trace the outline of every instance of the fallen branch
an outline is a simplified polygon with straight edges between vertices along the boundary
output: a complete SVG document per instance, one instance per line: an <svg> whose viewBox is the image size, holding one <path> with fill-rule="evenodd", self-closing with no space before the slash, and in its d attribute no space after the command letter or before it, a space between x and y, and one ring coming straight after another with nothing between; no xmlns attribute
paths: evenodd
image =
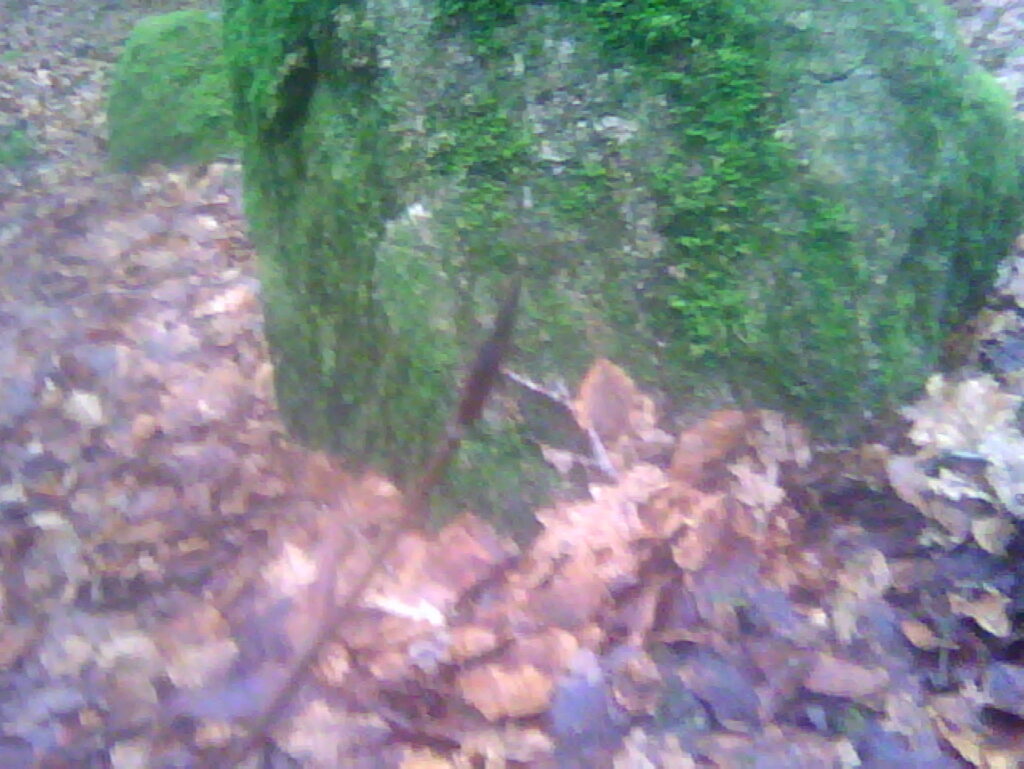
<svg viewBox="0 0 1024 769"><path fill-rule="evenodd" d="M359 601L405 531L425 524L430 496L437 488L456 453L465 433L480 417L486 401L498 377L501 365L510 345L518 307L521 283L516 277L498 313L491 332L479 348L474 361L462 386L456 412L438 441L422 474L406 492L403 513L374 546L363 572L355 577L341 598L335 595L337 563L342 557L342 539L329 549L325 575L325 609L320 622L302 645L284 677L252 724L247 737L225 758L208 762L210 769L238 766L253 752L267 742L272 728L299 690L308 672L342 620Z"/></svg>

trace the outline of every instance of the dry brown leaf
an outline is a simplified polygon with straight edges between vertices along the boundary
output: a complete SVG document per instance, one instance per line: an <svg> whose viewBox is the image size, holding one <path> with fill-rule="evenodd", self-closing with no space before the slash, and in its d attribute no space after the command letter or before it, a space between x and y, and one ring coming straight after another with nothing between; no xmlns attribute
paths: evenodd
<svg viewBox="0 0 1024 769"><path fill-rule="evenodd" d="M531 664L510 665L495 663L474 668L459 674L457 683L459 691L464 700L477 709L489 722L508 717L524 717L536 715L545 711L550 704L554 689L554 679Z"/></svg>
<svg viewBox="0 0 1024 769"><path fill-rule="evenodd" d="M928 450L964 453L984 459L987 463L986 474L1001 503L1016 516L1024 518L1024 440L1016 421L1016 413L1022 397L1004 391L993 377L987 375L952 383L937 375L929 380L926 397L903 412L914 423L910 433L911 439Z"/></svg>
<svg viewBox="0 0 1024 769"><path fill-rule="evenodd" d="M888 479L893 489L900 498L923 513L927 514L928 506L924 496L929 490L928 476L924 473L916 457L901 455L891 455L886 464Z"/></svg>
<svg viewBox="0 0 1024 769"><path fill-rule="evenodd" d="M723 410L714 412L694 426L682 432L678 438L669 473L675 479L691 485L699 482L706 468L715 463L724 461L742 446L751 421L751 416L745 412L736 410Z"/></svg>
<svg viewBox="0 0 1024 769"><path fill-rule="evenodd" d="M611 683L613 696L616 702L623 710L632 715L653 715L659 702L664 685L662 674L655 662L646 653L640 652L629 658L625 663L615 670Z"/></svg>
<svg viewBox="0 0 1024 769"><path fill-rule="evenodd" d="M572 559L565 562L544 586L536 588L526 597L525 604L533 615L546 625L575 630L593 621L600 609L610 603L608 580L615 578L621 579L634 577L630 572L614 575L602 569L600 555L585 550Z"/></svg>
<svg viewBox="0 0 1024 769"><path fill-rule="evenodd" d="M1012 430L1020 398L1002 391L995 379L988 375L951 383L938 374L931 377L926 386L926 396L911 406L904 408L903 412L913 423L909 436L917 445L951 451L974 451L992 431Z"/></svg>
<svg viewBox="0 0 1024 769"><path fill-rule="evenodd" d="M479 625L469 625L452 628L450 635L450 653L453 661L462 662L477 658L496 649L499 643L499 638L496 632L491 628Z"/></svg>
<svg viewBox="0 0 1024 769"><path fill-rule="evenodd" d="M491 728L469 732L461 738L461 748L458 758L464 760L459 766L476 766L482 758L485 766L502 766L509 761L530 765L550 756L554 749L554 744L549 736L537 728L523 727L513 723L509 723L499 728Z"/></svg>
<svg viewBox="0 0 1024 769"><path fill-rule="evenodd" d="M943 529L930 531L930 538L941 545L950 546L964 542L971 533L971 518L962 505L956 504L944 495L948 492L959 500L968 492L964 485L953 483L951 474L947 474L943 480L931 477L925 473L922 465L923 459L918 457L891 455L886 466L889 481L893 489L902 500L913 506L924 515L939 524Z"/></svg>
<svg viewBox="0 0 1024 769"><path fill-rule="evenodd" d="M632 432L632 412L636 401L640 394L631 378L620 368L607 359L602 358L595 361L581 382L574 407L578 422L583 429L593 429L606 445L612 444L620 438Z"/></svg>
<svg viewBox="0 0 1024 769"><path fill-rule="evenodd" d="M640 727L634 727L623 741L622 748L614 755L612 769L697 769L697 764L692 755L683 748L677 735L671 734L652 736Z"/></svg>
<svg viewBox="0 0 1024 769"><path fill-rule="evenodd" d="M339 688L345 684L352 667L351 653L348 646L338 643L327 643L324 647L316 662L316 671L318 678L327 684Z"/></svg>
<svg viewBox="0 0 1024 769"><path fill-rule="evenodd" d="M567 668L580 649L580 641L573 633L557 628L548 627L518 640L505 656L504 661L509 663L534 665L539 669L559 673Z"/></svg>
<svg viewBox="0 0 1024 769"><path fill-rule="evenodd" d="M824 652L819 652L814 658L809 672L803 683L805 688L815 693L861 701L879 694L889 685L889 675L885 669L878 667L871 667L844 660Z"/></svg>
<svg viewBox="0 0 1024 769"><path fill-rule="evenodd" d="M638 566L639 555L633 543L649 535L648 527L640 517L640 508L667 485L664 473L653 465L639 464L626 471L615 486L594 487L592 501L575 503L538 511L537 516L545 528L533 543L530 554L536 563L542 565L567 559L582 558L594 565L595 574L606 584L632 578Z"/></svg>
<svg viewBox="0 0 1024 769"><path fill-rule="evenodd" d="M940 496L952 501L958 501L966 499L975 499L993 503L991 496L979 487L970 479L945 467L940 467L936 477L929 477L928 485L931 491Z"/></svg>
<svg viewBox="0 0 1024 769"><path fill-rule="evenodd" d="M684 501L690 503L681 506L677 513L686 527L672 544L673 559L680 568L691 571L696 571L704 567L711 555L720 545L722 536L725 531L728 513L722 496L701 495L698 499L693 499L691 494L691 498Z"/></svg>
<svg viewBox="0 0 1024 769"><path fill-rule="evenodd" d="M286 752L303 761L303 765L323 769L333 769L341 765L353 749L366 750L376 744L380 744L389 731L387 724L378 716L366 714L354 714L335 707L323 699L317 699L310 702L287 723L278 726L278 740Z"/></svg>
<svg viewBox="0 0 1024 769"><path fill-rule="evenodd" d="M979 451L989 462L986 473L986 477L1003 505L1017 518L1024 518L1024 437L1015 429L994 432L986 437L979 446Z"/></svg>
<svg viewBox="0 0 1024 769"><path fill-rule="evenodd" d="M892 576L888 561L883 553L875 548L865 548L849 557L838 574L837 581L842 588L853 597L862 600L881 597L888 590L892 583Z"/></svg>
<svg viewBox="0 0 1024 769"><path fill-rule="evenodd" d="M901 631L910 643L917 648L926 651L933 651L940 648L956 648L956 644L951 641L941 638L934 633L929 626L919 620L907 619L900 622Z"/></svg>
<svg viewBox="0 0 1024 769"><path fill-rule="evenodd" d="M778 484L779 465L775 464L768 465L764 470L760 469L752 459L741 459L727 467L734 480L730 489L735 498L747 506L759 512L759 523L767 524L767 515L785 499L785 492Z"/></svg>
<svg viewBox="0 0 1024 769"><path fill-rule="evenodd" d="M963 759L978 769L990 769L985 759L983 747L984 735L977 720L975 707L963 697L956 695L943 695L932 698L928 709L934 725L941 736Z"/></svg>
<svg viewBox="0 0 1024 769"><path fill-rule="evenodd" d="M1005 556L1007 552L1007 546L1016 533L1017 528L1011 520L997 516L992 516L985 518L971 520L971 532L974 539L986 552L999 556Z"/></svg>
<svg viewBox="0 0 1024 769"><path fill-rule="evenodd" d="M774 465L791 464L801 467L807 466L811 459L811 451L808 433L801 425L789 419L779 412L762 409L755 412L758 429L754 430L750 436L750 440L753 450L764 467L768 468Z"/></svg>
<svg viewBox="0 0 1024 769"><path fill-rule="evenodd" d="M987 592L974 599L970 599L958 593L947 593L951 609L954 613L971 618L985 631L1000 638L1008 637L1012 631L1012 626L1007 611L1011 601L1008 597L996 592Z"/></svg>

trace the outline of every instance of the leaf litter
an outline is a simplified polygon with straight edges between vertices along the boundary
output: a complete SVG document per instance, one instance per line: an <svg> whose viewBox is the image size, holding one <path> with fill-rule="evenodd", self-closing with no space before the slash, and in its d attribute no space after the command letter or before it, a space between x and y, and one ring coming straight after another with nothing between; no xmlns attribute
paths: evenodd
<svg viewBox="0 0 1024 769"><path fill-rule="evenodd" d="M531 390L576 438L548 452L556 466L584 468L588 481L581 497L537 512L543 530L522 550L468 512L436 534L407 531L366 594L342 619L263 748L266 766L427 767L1013 767L1024 757L1021 535L1024 441L1018 411L1023 391L1017 352L1024 301L1018 251L973 331L970 358L956 373L934 377L920 400L904 409L906 428L888 441L845 450L812 445L801 426L773 411L723 409L678 430L655 412L654 403L613 361L598 360L572 393L550 392L509 371L514 385ZM25 25L13 24L11 37L29 53L9 62L5 93L45 139L43 160L5 178L0 364L0 675L0 765L15 767L220 767L330 607L329 597L363 571L381 529L402 517L402 496L384 477L352 475L340 461L289 444L272 405L272 370L261 335L259 287L239 210L238 167L228 159L199 169L155 169L135 179L104 175L94 160L102 139L100 88L108 55L46 59L46 40L28 41ZM41 1L25 15L55 10Z"/></svg>

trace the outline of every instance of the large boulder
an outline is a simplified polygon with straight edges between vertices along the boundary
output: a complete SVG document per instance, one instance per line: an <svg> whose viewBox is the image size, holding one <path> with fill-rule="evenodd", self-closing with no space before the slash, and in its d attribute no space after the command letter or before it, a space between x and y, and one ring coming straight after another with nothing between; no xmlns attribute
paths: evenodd
<svg viewBox="0 0 1024 769"><path fill-rule="evenodd" d="M1005 93L969 60L939 5L908 0L720 0L499 2L495 0L226 0L226 48L245 145L246 204L264 270L269 338L276 358L278 398L286 419L299 436L406 478L420 466L455 397L457 380L514 272L526 278L513 370L540 382L575 382L595 355L610 357L674 403L697 407L734 399L785 407L831 435L853 434L864 421L911 394L937 361L944 335L977 308L1021 221L1019 132ZM486 512L543 491L549 478L535 454L530 425L506 416L487 420L453 477L452 496Z"/></svg>
<svg viewBox="0 0 1024 769"><path fill-rule="evenodd" d="M149 162L173 163L208 160L237 146L226 67L222 50L222 29L219 15L199 10L187 10L147 17L138 22L128 39L114 71L108 104L109 154L112 165L123 170L135 169Z"/></svg>

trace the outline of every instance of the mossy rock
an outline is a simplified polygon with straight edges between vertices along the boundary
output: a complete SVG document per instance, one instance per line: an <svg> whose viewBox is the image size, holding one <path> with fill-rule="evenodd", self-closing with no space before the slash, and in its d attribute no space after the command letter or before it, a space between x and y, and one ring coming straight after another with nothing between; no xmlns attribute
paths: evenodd
<svg viewBox="0 0 1024 769"><path fill-rule="evenodd" d="M281 409L295 434L406 478L416 471L451 408L458 379L513 273L526 278L513 369L542 382L574 384L595 355L607 356L677 404L699 407L735 400L785 408L832 437L855 436L866 420L910 396L936 363L944 335L977 308L1021 221L1020 136L1005 93L968 59L940 5L924 1L712 0L498 2L493 0L338 1L228 0L225 7L226 48L243 136L248 212L263 264L267 317ZM541 468L531 427L504 414L490 418L453 477L449 498L489 513L508 509L508 496L543 499L551 480Z"/></svg>
<svg viewBox="0 0 1024 769"><path fill-rule="evenodd" d="M109 155L112 166L124 170L136 169L150 162L176 163L205 161L237 147L239 142L234 126L226 66L223 54L221 21L218 14L197 10L186 10L144 18L134 28L114 71L108 105Z"/></svg>

